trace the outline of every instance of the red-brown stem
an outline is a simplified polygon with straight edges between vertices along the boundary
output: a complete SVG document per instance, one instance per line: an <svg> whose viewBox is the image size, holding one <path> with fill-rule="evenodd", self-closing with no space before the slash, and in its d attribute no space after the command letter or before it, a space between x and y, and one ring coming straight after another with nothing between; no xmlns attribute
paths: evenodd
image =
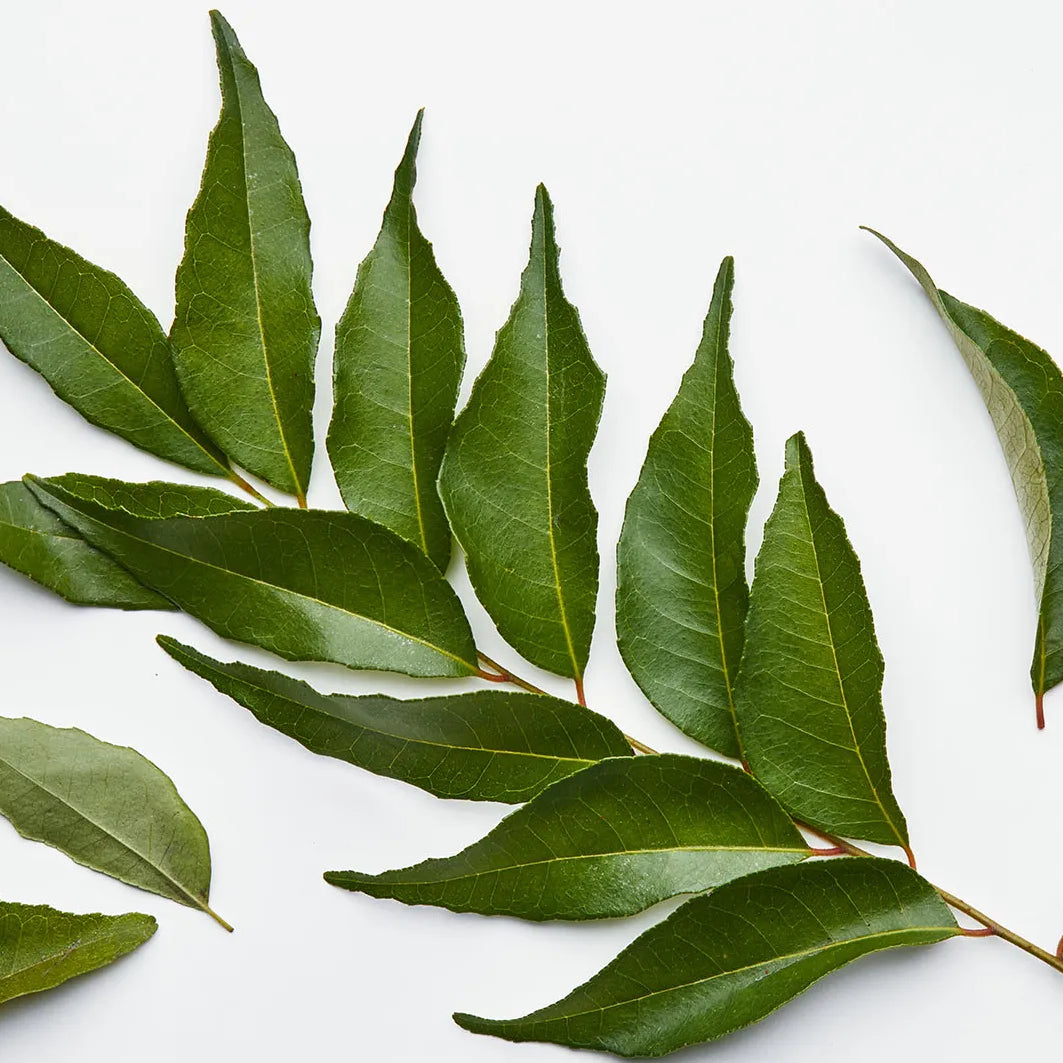
<svg viewBox="0 0 1063 1063"><path fill-rule="evenodd" d="M298 507L304 510L308 508L307 497L301 492L297 492L296 496Z"/></svg>
<svg viewBox="0 0 1063 1063"><path fill-rule="evenodd" d="M1045 727L1045 721L1043 700L1044 698L1043 692L1036 693L1035 701L1037 728L1042 731Z"/></svg>
<svg viewBox="0 0 1063 1063"><path fill-rule="evenodd" d="M1063 960L1063 939L1062 937L1057 945L1056 954L1058 959Z"/></svg>
<svg viewBox="0 0 1063 1063"><path fill-rule="evenodd" d="M822 848L810 847L809 850L813 856L822 857L829 857L845 855L847 850L840 846L829 848Z"/></svg>
<svg viewBox="0 0 1063 1063"><path fill-rule="evenodd" d="M917 870L917 864L915 856L912 850L909 846L905 845L902 848L906 856L907 861L909 865L913 870Z"/></svg>
<svg viewBox="0 0 1063 1063"><path fill-rule="evenodd" d="M245 479L233 470L229 470L229 477L231 481L254 498L269 508L273 508L273 503L263 495Z"/></svg>
<svg viewBox="0 0 1063 1063"><path fill-rule="evenodd" d="M991 927L978 928L980 929L966 928L961 928L961 934L966 937L981 937L994 936L996 932Z"/></svg>
<svg viewBox="0 0 1063 1063"><path fill-rule="evenodd" d="M496 674L480 668L477 672L478 677L486 681L492 682L503 683L508 682L508 678L506 675Z"/></svg>
<svg viewBox="0 0 1063 1063"><path fill-rule="evenodd" d="M587 705L583 683L582 676L577 676L574 680L578 703L583 707L587 707Z"/></svg>

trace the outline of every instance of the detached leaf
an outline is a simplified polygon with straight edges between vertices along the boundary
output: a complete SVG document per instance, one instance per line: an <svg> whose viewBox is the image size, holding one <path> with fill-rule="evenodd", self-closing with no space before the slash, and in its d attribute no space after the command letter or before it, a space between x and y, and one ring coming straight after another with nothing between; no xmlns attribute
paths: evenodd
<svg viewBox="0 0 1063 1063"><path fill-rule="evenodd" d="M73 603L133 610L146 609L172 610L174 606L166 599L140 584L124 569L85 542L78 534L39 502L28 488L19 482L0 483L0 561Z"/></svg>
<svg viewBox="0 0 1063 1063"><path fill-rule="evenodd" d="M237 663L220 663L166 636L156 640L173 658L251 711L262 722L297 740L312 752L341 759L375 773L415 785L439 797L519 803L528 800L553 783L606 757L630 756L632 750L620 731L607 719L577 705L550 697L492 690L417 700L404 700L383 696L322 695L306 684L282 674Z"/></svg>
<svg viewBox="0 0 1063 1063"><path fill-rule="evenodd" d="M998 435L1010 472L1026 531L1033 569L1037 607L1037 621L1031 679L1036 698L1038 727L1043 727L1043 693L1063 681L1063 535L1057 534L1057 523L1063 529L1063 479L1057 473L1063 466L1063 373L1044 350L1006 327L985 312L961 302L936 287L924 267L881 234L868 230L885 243L909 269L936 308L979 388Z"/></svg>
<svg viewBox="0 0 1063 1063"><path fill-rule="evenodd" d="M152 763L132 749L107 744L78 729L58 729L33 720L0 718L0 811L23 837L50 845L84 865L122 881L208 913L231 930L208 906L211 870L208 838L202 824L181 798L170 779Z"/></svg>
<svg viewBox="0 0 1063 1063"><path fill-rule="evenodd" d="M752 430L740 407L727 348L732 305L733 259L726 257L719 270L700 345L676 397L652 437L639 480L628 501L618 550L617 627L619 647L631 674L655 707L690 736L728 756L740 757L733 691L742 649L748 590L745 575L745 525L757 482Z"/></svg>
<svg viewBox="0 0 1063 1063"><path fill-rule="evenodd" d="M176 349L175 362L182 387L194 414L226 454L275 487L305 499L313 452L311 413L314 392L313 367L321 324L312 300L309 222L293 155L261 93L259 77L225 19L215 10L211 16L221 78L222 112L210 139L200 193L188 214L184 257L176 276L176 314L171 336Z"/></svg>
<svg viewBox="0 0 1063 1063"><path fill-rule="evenodd" d="M153 454L207 475L229 476L226 460L192 418L181 394L173 368L171 347L156 318L116 275L93 264L0 208L0 338L12 353L43 376L58 396L90 421Z"/></svg>
<svg viewBox="0 0 1063 1063"><path fill-rule="evenodd" d="M735 699L745 755L755 775L797 818L831 834L908 847L907 825L892 792L885 743L885 721L881 701L883 666L858 559L848 539L841 518L831 508L814 475L811 452L800 432L786 443L786 466L774 509L766 525L751 592L744 651Z"/></svg>
<svg viewBox="0 0 1063 1063"><path fill-rule="evenodd" d="M506 640L536 666L580 680L589 654L598 582L597 517L587 484L587 459L596 431L604 395L604 376L592 358L575 308L565 300L561 283L551 201L543 185L536 193L530 256L511 315L498 334L492 357L473 387L469 402L454 424L441 471L440 492L457 539L465 552L470 578L478 596Z"/></svg>
<svg viewBox="0 0 1063 1063"><path fill-rule="evenodd" d="M145 518L125 509L107 508L108 498L95 499L72 477L47 481L30 477L27 482L38 498L96 547L106 552L143 582L225 637L258 645L291 660L331 661L351 667L398 671L417 676L466 676L478 672L472 634L456 594L422 552L382 527L349 513L276 509L202 517Z"/></svg>
<svg viewBox="0 0 1063 1063"><path fill-rule="evenodd" d="M452 554L450 530L435 486L454 412L465 358L461 316L456 297L437 266L431 246L419 230L412 198L423 111L414 123L375 246L359 267L353 293L336 330L334 373L334 406L327 447L346 508L385 525L423 550L444 571Z"/></svg>
<svg viewBox="0 0 1063 1063"><path fill-rule="evenodd" d="M770 869L723 886L710 895L689 901L662 923L645 932L599 973L557 1003L515 1020L491 1020L458 1013L454 1019L466 1029L518 1041L538 1041L611 1052L623 1056L660 1056L688 1045L709 1041L758 1021L827 974L864 955L890 947L936 943L960 933L953 917L931 886L910 869L894 861L855 858Z"/></svg>
<svg viewBox="0 0 1063 1063"><path fill-rule="evenodd" d="M62 912L43 905L32 906L11 902L0 902L0 1003L25 995L53 988L71 978L104 966L137 948L155 933L158 924L152 916L133 913L116 916L95 914L81 915Z"/></svg>
<svg viewBox="0 0 1063 1063"><path fill-rule="evenodd" d="M516 916L529 919L589 919L630 915L676 894L702 892L741 875L775 865L796 862L810 855L809 847L784 811L753 778L736 768L703 759L667 754L605 761L557 783L505 819L484 838L453 857L429 860L409 868L371 876L351 871L325 873L326 881L350 890L410 903L437 905L456 911Z"/></svg>

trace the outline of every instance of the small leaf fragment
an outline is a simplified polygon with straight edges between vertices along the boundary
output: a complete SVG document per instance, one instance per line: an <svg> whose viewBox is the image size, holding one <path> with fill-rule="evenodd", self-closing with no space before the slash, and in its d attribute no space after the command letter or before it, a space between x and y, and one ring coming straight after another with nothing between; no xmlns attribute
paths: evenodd
<svg viewBox="0 0 1063 1063"><path fill-rule="evenodd" d="M81 489L75 477L49 481L30 477L27 482L38 498L96 547L108 553L144 583L223 636L258 645L291 660L331 661L351 667L397 671L420 676L467 676L478 671L471 631L457 595L423 553L381 526L350 513L276 509L200 517L147 518L122 508L108 508L108 500Z"/></svg>
<svg viewBox="0 0 1063 1063"><path fill-rule="evenodd" d="M85 915L62 912L46 906L0 901L0 1003L25 995L53 988L69 979L107 965L141 945L155 933L158 924L152 916L133 913L115 916L96 914Z"/></svg>
<svg viewBox="0 0 1063 1063"><path fill-rule="evenodd" d="M487 835L453 857L429 860L409 868L372 875L350 871L325 873L326 881L343 888L413 904L437 905L456 911L515 916L527 919L590 919L631 915L676 894L701 892L751 872L804 859L811 851L787 814L752 777L738 769L712 761L673 754L606 760L558 782L509 816Z"/></svg>
<svg viewBox="0 0 1063 1063"><path fill-rule="evenodd" d="M305 499L313 452L311 415L314 391L313 368L321 324L312 299L309 224L293 153L281 135L276 118L262 96L258 73L245 55L231 27L216 10L211 15L221 81L222 112L209 141L201 190L187 217L185 253L176 276L176 315L171 333L178 376L192 411L221 449L239 464L279 489Z"/></svg>
<svg viewBox="0 0 1063 1063"><path fill-rule="evenodd" d="M755 776L796 818L830 834L908 847L907 825L891 789L881 692L884 666L857 557L840 516L831 509L821 486L815 480L811 451L800 432L787 441L785 471L757 560L746 625L745 646L736 692L736 707L745 756Z"/></svg>
<svg viewBox="0 0 1063 1063"><path fill-rule="evenodd" d="M229 476L226 460L189 413L174 371L171 346L156 318L117 276L93 264L0 208L0 338L12 354L42 375L56 393L87 420L160 457L208 475Z"/></svg>
<svg viewBox="0 0 1063 1063"><path fill-rule="evenodd" d="M748 593L745 572L745 525L757 482L752 430L742 411L735 386L728 344L734 264L726 257L719 270L700 345L675 398L652 437L638 483L628 500L619 544L616 618L619 648L631 674L655 707L690 736L729 757L740 756L733 692L741 654Z"/></svg>
<svg viewBox="0 0 1063 1063"><path fill-rule="evenodd" d="M440 476L440 492L455 535L464 550L472 586L505 639L533 664L560 675L580 679L587 661L594 622L598 581L597 516L588 488L587 463L602 407L606 379L592 357L575 307L565 299L561 282L551 200L542 185L536 192L530 255L509 319L498 333L492 357L475 383L467 406L457 417L449 439Z"/></svg>
<svg viewBox="0 0 1063 1063"><path fill-rule="evenodd" d="M951 912L928 883L899 862L869 858L850 858L768 869L727 884L709 895L691 899L663 922L645 932L596 975L560 1001L516 1020L492 1020L461 1013L453 1017L463 1028L516 1041L538 1041L610 1052L623 1056L657 1057L692 1044L713 1040L760 1020L826 975L867 954L887 948L937 943L960 933Z"/></svg>
<svg viewBox="0 0 1063 1063"><path fill-rule="evenodd" d="M62 851L77 862L132 885L214 915L209 906L211 868L208 838L202 824L181 798L171 780L151 762L132 749L108 744L78 729L60 729L29 719L0 718L0 812L23 837L44 843Z"/></svg>
<svg viewBox="0 0 1063 1063"><path fill-rule="evenodd" d="M608 757L630 756L631 749L621 733L610 721L580 706L551 697L493 690L415 700L402 700L385 696L322 695L302 681L239 663L221 663L164 635L156 640L170 656L251 711L262 722L295 739L312 752L340 759L375 773L410 783L442 798L522 803L555 782Z"/></svg>
<svg viewBox="0 0 1063 1063"><path fill-rule="evenodd" d="M461 314L456 296L437 266L432 248L419 229L412 198L423 111L417 116L403 157L395 173L394 188L374 247L359 267L354 289L336 331L334 367L334 407L327 444L338 487L348 509L385 525L421 549L444 571L451 555L451 533L435 484L453 419L465 357Z"/></svg>

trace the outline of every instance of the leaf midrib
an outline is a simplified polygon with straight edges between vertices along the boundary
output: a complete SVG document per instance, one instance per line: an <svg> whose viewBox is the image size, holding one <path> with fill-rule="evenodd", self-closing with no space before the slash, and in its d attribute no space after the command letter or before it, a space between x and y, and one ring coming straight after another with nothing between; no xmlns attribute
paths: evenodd
<svg viewBox="0 0 1063 1063"><path fill-rule="evenodd" d="M113 924L108 927L103 927L90 935L82 936L53 955L42 959L23 967L0 974L0 988L9 982L24 978L39 969L54 968L83 949L92 945L109 941L119 945L121 935L115 932L121 928ZM32 988L21 991L5 999L10 1000L38 991ZM19 939L21 939L25 931L25 920L20 919ZM120 919L120 916L111 918Z"/></svg>

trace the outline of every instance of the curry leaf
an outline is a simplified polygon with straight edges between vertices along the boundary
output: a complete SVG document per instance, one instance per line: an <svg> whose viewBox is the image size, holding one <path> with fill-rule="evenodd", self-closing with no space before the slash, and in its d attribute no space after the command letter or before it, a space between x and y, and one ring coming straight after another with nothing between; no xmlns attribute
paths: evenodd
<svg viewBox="0 0 1063 1063"><path fill-rule="evenodd" d="M176 660L251 711L262 722L297 740L312 752L340 759L379 774L410 783L440 797L520 803L533 797L549 785L604 758L628 755L632 752L622 734L609 720L577 705L550 697L492 690L415 700L404 700L383 696L322 695L301 681L241 664L218 662L170 638L159 636L159 645Z"/></svg>
<svg viewBox="0 0 1063 1063"><path fill-rule="evenodd" d="M753 778L738 769L712 761L671 754L607 760L557 783L504 820L485 837L451 858L429 860L410 868L371 876L351 871L326 873L326 881L343 888L413 904L431 904L459 911L510 915L530 919L588 919L630 915L675 894L701 892L748 873L775 865L797 862L811 853L788 815Z"/></svg>
<svg viewBox="0 0 1063 1063"><path fill-rule="evenodd" d="M71 978L107 965L141 945L155 933L158 924L152 916L133 913L116 916L96 914L82 915L62 912L43 905L28 905L12 902L0 902L0 1003L25 995L53 988Z"/></svg>
<svg viewBox="0 0 1063 1063"><path fill-rule="evenodd" d="M124 569L109 558L86 543L75 531L39 502L28 488L20 482L0 483L0 561L73 603L124 609L174 609L172 603L139 583Z"/></svg>
<svg viewBox="0 0 1063 1063"><path fill-rule="evenodd" d="M222 112L209 142L201 190L187 217L185 253L176 276L176 314L172 332L177 372L189 404L199 421L227 455L277 488L305 498L313 454L311 415L314 389L313 366L321 325L312 300L309 225L294 157L262 95L258 73L247 58L230 26L216 10L211 16L221 80Z"/></svg>
<svg viewBox="0 0 1063 1063"><path fill-rule="evenodd" d="M639 481L629 499L619 545L616 617L619 647L631 674L658 711L694 738L730 757L741 755L734 708L734 684L742 649L748 590L745 575L745 524L757 482L752 430L741 409L727 349L732 305L733 259L727 258L720 267L698 350L674 400L651 439Z"/></svg>
<svg viewBox="0 0 1063 1063"><path fill-rule="evenodd" d="M882 235L868 229L892 250L918 281L942 319L979 388L999 438L1010 472L1024 524L1034 573L1037 619L1031 677L1036 700L1038 727L1044 727L1043 694L1063 680L1063 535L1056 532L1057 522L1063 527L1063 480L1056 473L1063 465L1063 374L1046 352L983 311L959 301L937 287L923 266Z"/></svg>
<svg viewBox="0 0 1063 1063"><path fill-rule="evenodd" d="M143 582L225 637L259 645L289 659L331 661L352 667L398 671L421 676L465 676L478 671L471 632L458 598L435 567L419 550L380 526L350 513L273 509L213 516L153 519L100 503L72 477L48 481L31 477L26 480L38 498L93 545L106 552Z"/></svg>
<svg viewBox="0 0 1063 1063"><path fill-rule="evenodd" d="M93 264L0 208L0 338L12 353L43 376L57 395L91 422L154 454L202 473L221 476L230 475L225 459L194 420L182 397L173 368L171 347L156 318L117 276Z"/></svg>
<svg viewBox="0 0 1063 1063"><path fill-rule="evenodd" d="M580 680L587 660L594 621L599 561L596 540L597 517L587 483L587 459L596 431L604 394L604 376L591 356L576 310L563 295L551 200L542 185L536 192L529 263L523 273L519 296L498 336L490 361L474 385L470 400L454 424L441 471L440 491L455 534L465 553L472 584L503 637L531 662L547 670Z"/></svg>
<svg viewBox="0 0 1063 1063"><path fill-rule="evenodd" d="M867 954L890 947L936 943L960 933L953 917L931 886L910 869L894 861L856 858L769 869L725 885L709 896L692 899L662 923L645 932L605 968L560 1001L516 1020L491 1020L460 1013L454 1017L463 1028L516 1041L541 1041L611 1052L623 1056L659 1056L688 1045L711 1040L758 1021L827 974Z"/></svg>
<svg viewBox="0 0 1063 1063"><path fill-rule="evenodd" d="M881 701L883 665L858 560L839 515L832 510L814 475L812 456L803 435L797 434L786 442L786 467L757 561L750 599L743 658L736 693L736 706L745 755L756 777L798 818L827 833L908 847L907 825L892 792L885 743L885 723Z"/></svg>
<svg viewBox="0 0 1063 1063"><path fill-rule="evenodd" d="M418 114L394 180L394 187L376 244L359 267L353 292L337 328L334 368L334 406L327 447L346 508L383 524L421 548L444 571L451 555L451 533L435 486L453 416L465 358L458 300L437 266L431 245L420 232L412 199L423 112Z"/></svg>

